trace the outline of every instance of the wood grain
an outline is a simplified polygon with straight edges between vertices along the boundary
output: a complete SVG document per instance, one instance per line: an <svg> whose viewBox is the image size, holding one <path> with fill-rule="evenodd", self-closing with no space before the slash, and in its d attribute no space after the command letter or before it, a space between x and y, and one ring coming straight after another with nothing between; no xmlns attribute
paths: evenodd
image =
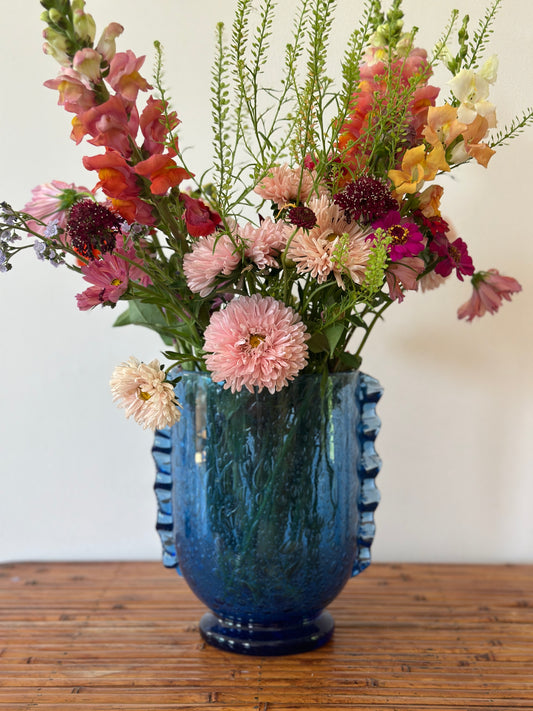
<svg viewBox="0 0 533 711"><path fill-rule="evenodd" d="M243 657L207 647L199 637L197 625L204 610L175 572L153 562L79 563L17 563L0 565L0 710L67 709L76 704L87 711L222 710L292 711L297 710L419 711L461 709L533 709L533 566L387 565L373 564L364 574L352 580L330 608L337 622L334 638L328 645L311 653L277 658Z"/></svg>

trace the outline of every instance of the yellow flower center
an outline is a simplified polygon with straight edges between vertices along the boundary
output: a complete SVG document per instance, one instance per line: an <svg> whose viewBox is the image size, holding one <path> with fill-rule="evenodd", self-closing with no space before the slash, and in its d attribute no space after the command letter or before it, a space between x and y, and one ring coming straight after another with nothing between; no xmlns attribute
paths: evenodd
<svg viewBox="0 0 533 711"><path fill-rule="evenodd" d="M331 233L325 237L326 241L327 241L331 243L332 242L340 236L338 234L331 232L333 233Z"/></svg>
<svg viewBox="0 0 533 711"><path fill-rule="evenodd" d="M265 336L260 334L251 334L249 339L249 343L250 347L255 349L256 348L265 340Z"/></svg>
<svg viewBox="0 0 533 711"><path fill-rule="evenodd" d="M116 286L120 285L123 282L118 278L116 278L111 281L111 285Z"/></svg>
<svg viewBox="0 0 533 711"><path fill-rule="evenodd" d="M138 396L140 400L146 401L150 399L151 398L151 394L147 392L143 391L139 388L138 392Z"/></svg>
<svg viewBox="0 0 533 711"><path fill-rule="evenodd" d="M404 244L407 242L409 235L408 229L400 225L394 225L387 230L387 234L392 238L392 244Z"/></svg>

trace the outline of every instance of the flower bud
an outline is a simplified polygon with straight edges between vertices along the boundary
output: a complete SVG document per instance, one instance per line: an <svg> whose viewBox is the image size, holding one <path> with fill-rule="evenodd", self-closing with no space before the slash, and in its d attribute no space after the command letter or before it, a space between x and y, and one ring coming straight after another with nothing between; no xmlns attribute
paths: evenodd
<svg viewBox="0 0 533 711"><path fill-rule="evenodd" d="M96 31L96 25L93 17L89 14L84 12L85 0L72 0L71 4L73 15L73 23L76 34L81 40L90 42L92 44L94 40Z"/></svg>
<svg viewBox="0 0 533 711"><path fill-rule="evenodd" d="M96 48L102 57L109 63L116 53L116 45L115 40L124 30L123 26L115 22L111 22L104 30Z"/></svg>
<svg viewBox="0 0 533 711"><path fill-rule="evenodd" d="M48 11L49 21L56 24L57 25L61 26L61 24L64 24L64 15L55 8L52 8Z"/></svg>
<svg viewBox="0 0 533 711"><path fill-rule="evenodd" d="M72 64L73 67L79 74L93 82L99 82L101 75L101 55L95 50L91 48L85 48L78 51L74 56Z"/></svg>
<svg viewBox="0 0 533 711"><path fill-rule="evenodd" d="M67 39L63 35L48 27L43 32L43 36L46 41L43 46L43 51L51 56L62 66L70 66L70 59L68 55Z"/></svg>

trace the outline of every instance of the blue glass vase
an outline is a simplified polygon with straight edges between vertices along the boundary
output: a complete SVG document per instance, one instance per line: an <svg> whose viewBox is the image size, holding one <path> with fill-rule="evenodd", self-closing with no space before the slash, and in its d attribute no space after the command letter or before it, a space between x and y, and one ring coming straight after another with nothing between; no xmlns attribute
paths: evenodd
<svg viewBox="0 0 533 711"><path fill-rule="evenodd" d="M374 408L383 391L376 380L355 370L327 376L301 375L278 393L242 391L234 394L213 382L208 374L184 371L175 391L183 408L181 418L173 427L156 432L153 453L157 471L155 488L159 510L157 528L162 541L164 565L176 568L200 600L211 610L200 620L200 633L207 642L226 650L248 654L275 655L303 652L324 644L332 636L334 621L325 608L339 593L350 577L364 570L370 563L370 548L374 534L374 512L380 497L374 481L381 464L373 446L380 424Z"/></svg>

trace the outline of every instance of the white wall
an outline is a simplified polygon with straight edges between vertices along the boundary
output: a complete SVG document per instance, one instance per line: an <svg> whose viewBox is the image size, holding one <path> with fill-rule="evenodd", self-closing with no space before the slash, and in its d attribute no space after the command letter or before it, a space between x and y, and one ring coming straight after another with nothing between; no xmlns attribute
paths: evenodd
<svg viewBox="0 0 533 711"><path fill-rule="evenodd" d="M391 309L366 350L365 370L380 379L386 390L379 411L384 424L377 446L385 464L379 478L383 499L377 515L378 527L374 560L479 561L533 561L532 471L533 383L531 363L533 291L532 193L533 129L494 156L488 170L471 164L445 181L445 212L468 243L478 268L496 267L520 280L525 290L496 315L472 324L456 321L455 310L470 295L470 287L456 282L428 295L413 295ZM132 353L145 360L159 355L158 337L140 329L110 329L115 316L111 310L78 313L73 295L83 289L77 276L40 262L28 253L9 274L0 274L1 372L0 407L1 494L0 499L0 560L50 559L158 558L159 544L154 529L153 469L149 451L151 438L112 405L107 384L113 367ZM21 208L34 185L56 178L92 186L94 177L83 170L80 157L88 151L68 140L70 116L57 106L55 93L42 87L42 82L56 74L55 62L42 54L38 2L9 3L9 26L4 26L1 50L0 135L2 139L0 197ZM201 172L209 160L209 73L215 20L231 18L231 0L205 0L200 4L173 0L137 0L91 0L88 6L100 29L113 19L127 27L119 46L148 56L146 68L151 68L152 41L160 38L167 52L167 82L181 120L182 147L191 146L189 162ZM502 126L533 100L533 5L527 0L506 0L492 47L500 56L499 80L493 94ZM478 17L477 0L405 1L409 23L422 27L419 44L430 47L439 34L453 6ZM336 47L342 53L345 18L363 3L340 0L342 20ZM294 3L284 2L282 11L286 16ZM0 7L7 13L8 0L0 0Z"/></svg>

